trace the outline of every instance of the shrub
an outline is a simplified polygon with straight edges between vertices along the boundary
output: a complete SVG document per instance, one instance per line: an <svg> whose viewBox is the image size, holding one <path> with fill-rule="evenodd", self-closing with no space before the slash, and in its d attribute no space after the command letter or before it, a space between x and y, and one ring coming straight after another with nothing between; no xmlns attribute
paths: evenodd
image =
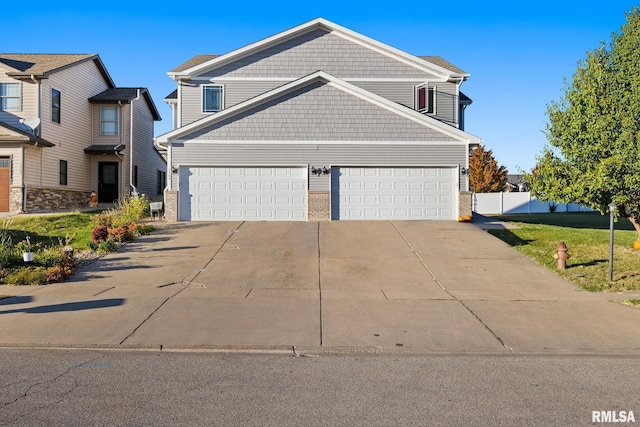
<svg viewBox="0 0 640 427"><path fill-rule="evenodd" d="M112 252L116 249L117 249L117 243L115 240L111 239L107 239L103 241L102 241L97 244L97 249L98 253L104 254Z"/></svg>
<svg viewBox="0 0 640 427"><path fill-rule="evenodd" d="M75 261L66 259L58 264L47 269L45 279L47 283L51 283L60 282L73 274L75 270Z"/></svg>
<svg viewBox="0 0 640 427"><path fill-rule="evenodd" d="M109 228L108 233L110 238L111 238L118 242L125 242L133 240L133 235L129 229L130 226L123 225L113 228Z"/></svg>
<svg viewBox="0 0 640 427"><path fill-rule="evenodd" d="M107 226L98 226L93 229L92 235L92 239L94 243L99 244L104 241L107 240L109 235Z"/></svg>
<svg viewBox="0 0 640 427"><path fill-rule="evenodd" d="M141 219L150 214L149 202L145 196L132 196L128 195L119 199L116 203L117 218L115 222L112 222L112 226L127 225L132 223L136 223Z"/></svg>
<svg viewBox="0 0 640 427"><path fill-rule="evenodd" d="M4 278L4 283L11 285L41 285L45 283L47 274L43 267L36 267L34 268L23 268L12 274L11 274Z"/></svg>
<svg viewBox="0 0 640 427"><path fill-rule="evenodd" d="M60 250L52 249L42 251L38 252L34 255L33 263L45 267L53 267L65 261L66 257Z"/></svg>
<svg viewBox="0 0 640 427"><path fill-rule="evenodd" d="M8 229L13 221L10 219L2 222L0 229L0 265L4 265L10 262L10 261L13 256L13 243L11 235Z"/></svg>
<svg viewBox="0 0 640 427"><path fill-rule="evenodd" d="M114 215L114 211L111 210L107 210L94 215L91 217L92 221L97 228L102 226L109 227L112 225Z"/></svg>

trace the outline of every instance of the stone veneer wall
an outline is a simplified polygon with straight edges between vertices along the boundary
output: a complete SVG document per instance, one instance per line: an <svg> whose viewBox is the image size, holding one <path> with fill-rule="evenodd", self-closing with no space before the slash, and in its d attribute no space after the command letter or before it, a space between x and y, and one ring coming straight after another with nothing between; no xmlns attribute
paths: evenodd
<svg viewBox="0 0 640 427"><path fill-rule="evenodd" d="M164 196L164 215L166 221L178 221L178 191L172 191L165 191Z"/></svg>
<svg viewBox="0 0 640 427"><path fill-rule="evenodd" d="M12 186L10 190L9 203L9 212L14 213L18 213L22 212L23 202L23 190L22 186Z"/></svg>
<svg viewBox="0 0 640 427"><path fill-rule="evenodd" d="M472 215L472 192L466 191L460 191L459 194L459 211L458 216Z"/></svg>
<svg viewBox="0 0 640 427"><path fill-rule="evenodd" d="M55 189L27 188L27 197L25 211L26 213L45 212L55 212L63 210L69 210L87 207L90 200L91 192L85 191L75 191Z"/></svg>
<svg viewBox="0 0 640 427"><path fill-rule="evenodd" d="M326 191L308 191L308 221L331 221L330 196L330 192Z"/></svg>

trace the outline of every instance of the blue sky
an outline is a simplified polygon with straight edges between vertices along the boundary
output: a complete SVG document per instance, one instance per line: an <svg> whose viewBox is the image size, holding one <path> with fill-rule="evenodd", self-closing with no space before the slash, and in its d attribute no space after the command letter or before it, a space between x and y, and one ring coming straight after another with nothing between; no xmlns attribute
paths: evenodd
<svg viewBox="0 0 640 427"><path fill-rule="evenodd" d="M156 135L170 130L170 109L162 100L176 86L166 73L196 54L203 53L222 54L318 17L322 17L379 41L415 55L440 55L472 75L461 89L475 102L467 109L466 130L482 138L487 148L492 150L497 161L516 174L519 168L528 170L535 165L535 158L545 144L546 104L562 96L565 78L570 78L586 52L609 40L612 32L617 32L625 21L625 13L635 5L632 1L610 0L606 2L562 0L548 1L407 1L394 3L370 1L261 1L247 0L242 2L115 0L110 2L62 1L56 2L36 0L24 3L23 9L4 16L2 25L4 37L0 41L0 53L99 53L117 86L147 86L164 120L156 125Z"/></svg>

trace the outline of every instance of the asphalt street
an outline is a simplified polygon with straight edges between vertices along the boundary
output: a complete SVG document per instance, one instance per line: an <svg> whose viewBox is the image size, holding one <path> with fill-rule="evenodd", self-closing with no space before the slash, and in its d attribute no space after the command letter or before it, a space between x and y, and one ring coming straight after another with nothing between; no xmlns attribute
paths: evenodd
<svg viewBox="0 0 640 427"><path fill-rule="evenodd" d="M593 411L631 411L640 417L640 383L636 380L640 367L640 356L598 356L394 355L340 354L313 356L288 352L257 353L165 352L3 349L0 353L0 425L22 426L69 425L171 426L176 425L205 426L362 426L385 425L410 426L591 426Z"/></svg>

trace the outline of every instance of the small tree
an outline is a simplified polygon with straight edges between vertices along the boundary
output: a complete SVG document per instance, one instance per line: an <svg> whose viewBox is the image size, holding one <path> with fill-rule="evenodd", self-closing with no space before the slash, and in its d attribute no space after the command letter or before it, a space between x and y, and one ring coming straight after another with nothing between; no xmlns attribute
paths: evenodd
<svg viewBox="0 0 640 427"><path fill-rule="evenodd" d="M507 181L508 170L503 166L499 166L493 155L492 150L485 151L484 146L480 145L472 153L470 157L469 170L469 177L471 189L475 192L480 193L498 192L502 191Z"/></svg>
<svg viewBox="0 0 640 427"><path fill-rule="evenodd" d="M531 185L532 193L543 201L550 200L565 203L579 203L607 213L611 202L617 205L616 215L630 219L640 240L640 72L638 59L640 55L640 9L636 8L626 14L626 21L619 34L613 33L611 43L602 43L600 47L588 53L586 59L580 62L571 82L566 84L564 95L558 103L552 101L546 110L549 120L546 130L548 144L538 158L538 165L526 178Z"/></svg>

